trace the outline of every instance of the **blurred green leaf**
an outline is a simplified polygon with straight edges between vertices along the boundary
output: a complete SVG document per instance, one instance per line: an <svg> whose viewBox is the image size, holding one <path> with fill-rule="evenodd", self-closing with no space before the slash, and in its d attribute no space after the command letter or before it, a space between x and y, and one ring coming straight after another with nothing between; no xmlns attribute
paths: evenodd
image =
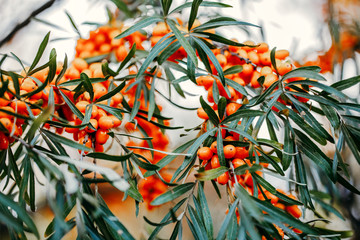
<svg viewBox="0 0 360 240"><path fill-rule="evenodd" d="M222 174L228 171L229 170L228 168L224 166L220 166L219 168L204 171L196 173L195 176L196 178L201 181L211 180L216 178Z"/></svg>
<svg viewBox="0 0 360 240"><path fill-rule="evenodd" d="M187 192L194 188L195 183L189 182L191 183L185 183L181 185L179 185L168 191L155 198L151 203L151 205L156 206L161 205L168 202L173 200L181 196Z"/></svg>
<svg viewBox="0 0 360 240"><path fill-rule="evenodd" d="M128 36L133 33L154 23L156 23L163 20L158 16L153 16L149 17L146 17L135 23L130 27L114 38L117 39L123 38L127 36Z"/></svg>

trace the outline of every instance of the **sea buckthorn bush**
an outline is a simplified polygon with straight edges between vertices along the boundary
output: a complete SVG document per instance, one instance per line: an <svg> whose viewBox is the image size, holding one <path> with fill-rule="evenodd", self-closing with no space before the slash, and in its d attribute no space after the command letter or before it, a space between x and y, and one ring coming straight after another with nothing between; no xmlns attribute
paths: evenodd
<svg viewBox="0 0 360 240"><path fill-rule="evenodd" d="M100 26L90 32L88 38L77 38L74 55L59 62L54 48L45 64L38 64L51 38L50 32L45 36L30 66L25 66L19 58L13 54L23 71L19 72L1 68L8 55L0 60L0 175L5 187L0 194L0 222L5 224L12 239L26 239L30 234L38 238L61 239L75 228L78 239L135 239L138 235L127 230L126 224L117 218L102 197L101 187L107 184L135 202L137 216L141 210L146 223L151 226L142 238L155 239L164 226L171 225L171 231L167 233L169 239L182 239L184 229L194 239L308 239L328 237L338 239L351 236L351 231L334 231L317 223L327 220L329 211L343 220L339 210L326 200L339 185L356 194L360 194L349 173L348 160L341 154L348 149L356 160L360 161L358 114L360 105L347 97L342 91L359 84L359 76L329 84L321 71L322 61L302 64L291 60L291 52L248 39L228 38L218 31L219 27L245 26L249 28L258 26L221 15L199 21L198 14L208 7L227 8L232 6L220 2L200 1L186 2L175 7L171 1L161 0L158 5L142 4L152 9L149 14L137 5L128 6L124 1L113 1L119 9L107 25ZM172 116L165 116L157 99L160 95L176 107L196 112L201 124L185 131L191 138L170 149L171 131L183 127L173 125ZM37 179L40 175L45 177L49 185L47 199L54 216L44 233L39 232L29 212L36 212ZM186 108L171 100L171 94L178 94L185 102L189 94L182 84L186 82L203 91L196 108ZM210 195L215 193L216 197L226 199L223 209L224 219L214 216ZM166 208L168 212L158 224L145 214L159 207ZM168 94L163 93L159 83L167 84ZM327 154L324 147L335 148L335 154ZM103 166L104 162L114 163L116 167ZM188 19L180 14L190 9ZM279 186L279 181L284 181L290 187Z"/></svg>

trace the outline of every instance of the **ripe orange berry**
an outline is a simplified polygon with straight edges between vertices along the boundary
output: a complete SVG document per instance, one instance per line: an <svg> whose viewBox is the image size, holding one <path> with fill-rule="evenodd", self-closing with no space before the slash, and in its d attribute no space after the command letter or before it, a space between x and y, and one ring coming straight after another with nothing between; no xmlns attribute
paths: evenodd
<svg viewBox="0 0 360 240"><path fill-rule="evenodd" d="M124 60L126 57L128 53L128 52L125 46L123 45L121 45L115 52L116 59L120 62L124 61Z"/></svg>
<svg viewBox="0 0 360 240"><path fill-rule="evenodd" d="M245 161L239 158L236 158L232 160L232 165L233 163L234 168L236 168L245 164Z"/></svg>
<svg viewBox="0 0 360 240"><path fill-rule="evenodd" d="M229 174L230 173L226 172L222 174L218 177L217 178L217 182L222 185L226 185L224 184L228 183L229 179Z"/></svg>
<svg viewBox="0 0 360 240"><path fill-rule="evenodd" d="M292 70L292 65L288 62L283 62L278 65L277 66L278 73L281 75L283 75L287 73Z"/></svg>
<svg viewBox="0 0 360 240"><path fill-rule="evenodd" d="M271 62L270 51L266 51L268 52L265 52L261 54L260 54L259 58L260 56L260 63L265 66L271 66Z"/></svg>
<svg viewBox="0 0 360 240"><path fill-rule="evenodd" d="M94 148L95 152L104 152L104 146L96 143L95 144Z"/></svg>
<svg viewBox="0 0 360 240"><path fill-rule="evenodd" d="M99 129L95 134L95 140L96 138L95 142L98 144L102 145L106 143L109 137L110 136L106 133L110 132L107 130Z"/></svg>
<svg viewBox="0 0 360 240"><path fill-rule="evenodd" d="M265 79L263 85L265 88L269 88L272 84L278 81L278 79L277 75L270 73L272 74L267 74L269 75L265 76Z"/></svg>
<svg viewBox="0 0 360 240"><path fill-rule="evenodd" d="M113 119L111 117L107 116L104 116L100 118L98 122L100 128L103 129L107 130L113 127L114 125Z"/></svg>
<svg viewBox="0 0 360 240"><path fill-rule="evenodd" d="M86 109L86 106L90 103L87 101L81 101L77 102L75 106L79 109L80 112L85 113Z"/></svg>
<svg viewBox="0 0 360 240"><path fill-rule="evenodd" d="M8 118L0 118L0 123L9 131L7 132L11 132L12 130L13 125L12 121Z"/></svg>
<svg viewBox="0 0 360 240"><path fill-rule="evenodd" d="M95 132L98 128L98 121L95 119L90 119L90 121L89 121L91 125L96 129L94 131L92 128L88 127L85 128L85 131L89 133Z"/></svg>
<svg viewBox="0 0 360 240"><path fill-rule="evenodd" d="M214 141L211 145L210 147L211 151L215 154L217 154L217 141Z"/></svg>
<svg viewBox="0 0 360 240"><path fill-rule="evenodd" d="M286 206L285 209L287 212L296 218L300 218L302 216L302 212L301 211L297 205L292 205L290 206Z"/></svg>
<svg viewBox="0 0 360 240"><path fill-rule="evenodd" d="M8 148L9 144L9 140L8 136L7 136L2 132L0 132L0 150L4 150Z"/></svg>
<svg viewBox="0 0 360 240"><path fill-rule="evenodd" d="M269 47L267 43L262 42L261 44L260 42L258 47L256 47L257 52L259 53L263 53L268 51L269 49Z"/></svg>
<svg viewBox="0 0 360 240"><path fill-rule="evenodd" d="M122 122L122 121L115 116L111 115L108 117L112 118L114 124L113 127L115 128L120 126Z"/></svg>
<svg viewBox="0 0 360 240"><path fill-rule="evenodd" d="M287 50L277 50L275 53L275 58L282 60L289 56L289 51Z"/></svg>
<svg viewBox="0 0 360 240"><path fill-rule="evenodd" d="M227 60L225 56L222 54L217 54L216 57L221 66L223 67L227 64Z"/></svg>
<svg viewBox="0 0 360 240"><path fill-rule="evenodd" d="M241 104L232 102L230 103L226 106L226 112L227 116L231 115L237 111L241 106Z"/></svg>
<svg viewBox="0 0 360 240"><path fill-rule="evenodd" d="M203 108L201 106L199 109L198 107L197 113L198 117L205 120L209 119L208 115L207 114Z"/></svg>
<svg viewBox="0 0 360 240"><path fill-rule="evenodd" d="M213 169L217 168L221 166L219 161L218 154L217 156L216 154L212 156L211 161L211 165L212 169Z"/></svg>
<svg viewBox="0 0 360 240"><path fill-rule="evenodd" d="M234 157L237 158L244 159L250 156L249 155L248 149L247 151L245 147L235 147L236 151L236 153Z"/></svg>
<svg viewBox="0 0 360 240"><path fill-rule="evenodd" d="M72 63L73 67L74 67L80 72L81 72L88 68L88 64L84 59L80 58L75 58Z"/></svg>
<svg viewBox="0 0 360 240"><path fill-rule="evenodd" d="M236 153L236 149L233 145L229 144L229 145L224 146L224 154L225 158L229 159L234 157Z"/></svg>
<svg viewBox="0 0 360 240"><path fill-rule="evenodd" d="M252 76L251 79L250 83L252 88L259 88L261 86L259 82L258 83L258 78L261 76L259 72L258 71L254 71Z"/></svg>
<svg viewBox="0 0 360 240"><path fill-rule="evenodd" d="M199 158L200 159L207 162L207 161L211 159L213 155L213 153L209 147L200 147L202 148L198 149L197 154Z"/></svg>

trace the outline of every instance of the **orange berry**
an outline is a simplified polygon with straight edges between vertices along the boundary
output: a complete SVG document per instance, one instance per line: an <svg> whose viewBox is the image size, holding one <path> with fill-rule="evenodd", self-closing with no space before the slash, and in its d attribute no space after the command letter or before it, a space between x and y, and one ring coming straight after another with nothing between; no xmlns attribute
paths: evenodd
<svg viewBox="0 0 360 240"><path fill-rule="evenodd" d="M9 140L8 136L7 136L2 132L0 132L0 150L4 150L8 148L9 144Z"/></svg>
<svg viewBox="0 0 360 240"><path fill-rule="evenodd" d="M107 130L100 129L96 131L95 135L96 143L102 145L106 143L109 137L110 136L106 133L110 132Z"/></svg>
<svg viewBox="0 0 360 240"><path fill-rule="evenodd" d="M226 112L227 116L231 115L237 111L241 106L241 104L232 102L228 104L227 104L226 108Z"/></svg>
<svg viewBox="0 0 360 240"><path fill-rule="evenodd" d="M261 68L260 73L261 76L267 76L267 75L272 73L273 72L270 66L265 66Z"/></svg>
<svg viewBox="0 0 360 240"><path fill-rule="evenodd" d="M222 185L226 185L224 184L228 183L229 179L229 174L230 173L226 172L222 174L218 177L217 178L217 182Z"/></svg>
<svg viewBox="0 0 360 240"><path fill-rule="evenodd" d="M232 160L232 165L233 163L234 168L236 168L245 164L245 161L239 158L236 158Z"/></svg>
<svg viewBox="0 0 360 240"><path fill-rule="evenodd" d="M107 130L108 129L112 128L114 125L113 119L112 118L107 116L104 116L100 118L98 122L100 128L103 129Z"/></svg>
<svg viewBox="0 0 360 240"><path fill-rule="evenodd" d="M260 56L260 63L265 66L271 66L271 62L270 51L266 51L268 52L265 52L261 54L260 54L259 58Z"/></svg>
<svg viewBox="0 0 360 240"><path fill-rule="evenodd" d="M0 123L9 131L7 132L11 132L12 130L13 125L12 121L8 118L0 118Z"/></svg>
<svg viewBox="0 0 360 240"><path fill-rule="evenodd" d="M95 152L104 152L104 146L99 144L95 143L94 148Z"/></svg>
<svg viewBox="0 0 360 240"><path fill-rule="evenodd" d="M217 54L216 57L221 66L223 67L227 64L227 60L225 56L222 54Z"/></svg>
<svg viewBox="0 0 360 240"><path fill-rule="evenodd" d="M216 154L212 156L211 161L211 165L212 169L214 169L220 167L220 163L219 161L218 154L217 156Z"/></svg>
<svg viewBox="0 0 360 240"><path fill-rule="evenodd" d="M66 132L71 133L76 133L80 130L77 128L66 127L65 130ZM71 125L75 126L75 121L69 121L69 125Z"/></svg>
<svg viewBox="0 0 360 240"><path fill-rule="evenodd" d="M235 147L236 151L235 156L233 157L237 158L244 159L250 156L249 155L248 149L247 151L245 147Z"/></svg>
<svg viewBox="0 0 360 240"><path fill-rule="evenodd" d="M78 79L80 78L80 74L79 69L78 71L75 67L71 67L67 69L65 76L70 79Z"/></svg>
<svg viewBox="0 0 360 240"><path fill-rule="evenodd" d="M85 128L85 131L89 133L95 132L98 128L98 121L95 119L90 119L89 123L95 128L95 130L89 127L89 126Z"/></svg>
<svg viewBox="0 0 360 240"><path fill-rule="evenodd" d="M211 151L215 154L217 154L217 141L214 141L211 145L210 147Z"/></svg>
<svg viewBox="0 0 360 240"><path fill-rule="evenodd" d="M86 108L89 103L88 101L81 101L77 102L75 106L78 108L80 112L85 113L86 109Z"/></svg>
<svg viewBox="0 0 360 240"><path fill-rule="evenodd" d="M296 218L300 218L302 216L302 212L301 211L297 205L292 205L290 206L286 206L285 209L287 212Z"/></svg>
<svg viewBox="0 0 360 240"><path fill-rule="evenodd" d="M277 66L278 73L281 75L283 75L287 73L292 70L292 65L288 62L283 62L278 65Z"/></svg>
<svg viewBox="0 0 360 240"><path fill-rule="evenodd" d="M120 126L122 122L122 121L115 116L111 115L108 117L112 118L114 124L113 127L115 128Z"/></svg>
<svg viewBox="0 0 360 240"><path fill-rule="evenodd" d="M259 72L255 71L254 71L252 76L251 79L250 83L252 88L259 88L261 86L259 82L258 83L258 78L261 76Z"/></svg>
<svg viewBox="0 0 360 240"><path fill-rule="evenodd" d="M88 68L88 64L84 59L80 58L75 58L72 63L73 67L74 67L80 72L81 72Z"/></svg>
<svg viewBox="0 0 360 240"><path fill-rule="evenodd" d="M115 52L116 59L120 62L124 61L125 57L127 56L128 52L125 46L123 45L121 45Z"/></svg>
<svg viewBox="0 0 360 240"><path fill-rule="evenodd" d="M269 75L265 76L265 80L264 81L263 86L266 88L270 87L272 84L278 81L278 79L277 75L273 74L267 74Z"/></svg>
<svg viewBox="0 0 360 240"><path fill-rule="evenodd" d="M3 97L0 98L0 107L8 106L7 105L11 102L9 101L10 99L9 95L6 91L3 96Z"/></svg>
<svg viewBox="0 0 360 240"><path fill-rule="evenodd" d="M198 149L197 154L199 158L200 159L207 162L207 161L211 159L213 155L213 153L209 147L200 147L202 148Z"/></svg>
<svg viewBox="0 0 360 240"><path fill-rule="evenodd" d="M287 50L276 50L275 53L275 58L282 60L289 56L289 51Z"/></svg>
<svg viewBox="0 0 360 240"><path fill-rule="evenodd" d="M225 158L229 159L234 157L236 153L236 149L233 145L229 144L229 145L224 146L224 154Z"/></svg>
<svg viewBox="0 0 360 240"><path fill-rule="evenodd" d="M269 49L269 47L267 43L262 42L261 44L260 42L258 47L256 47L257 53L263 53L268 51Z"/></svg>
<svg viewBox="0 0 360 240"><path fill-rule="evenodd" d="M203 108L201 106L199 109L198 107L197 113L198 117L205 120L209 119L208 115L207 114Z"/></svg>

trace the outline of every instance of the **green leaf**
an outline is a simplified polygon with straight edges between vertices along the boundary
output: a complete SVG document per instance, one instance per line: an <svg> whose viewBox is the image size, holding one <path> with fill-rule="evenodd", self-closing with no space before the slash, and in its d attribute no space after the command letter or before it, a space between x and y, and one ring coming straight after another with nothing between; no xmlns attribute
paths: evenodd
<svg viewBox="0 0 360 240"><path fill-rule="evenodd" d="M198 187L198 197L199 203L201 207L201 210L204 224L207 231L206 232L208 236L209 239L212 239L213 235L213 223L210 211L206 198L203 188L201 184L199 184Z"/></svg>
<svg viewBox="0 0 360 240"><path fill-rule="evenodd" d="M151 50L149 53L149 54L143 63L138 71L136 78L137 79L141 78L140 77L146 70L150 64L158 55L158 54L162 51L177 38L174 36L170 36L172 37L165 38L166 35L161 39L157 43Z"/></svg>
<svg viewBox="0 0 360 240"><path fill-rule="evenodd" d="M219 118L222 119L223 119L226 108L227 102L226 98L222 97L220 97L218 105L218 110Z"/></svg>
<svg viewBox="0 0 360 240"><path fill-rule="evenodd" d="M74 114L81 120L83 120L84 116L71 100L66 96L66 93L65 95L61 89L59 91L65 102L69 107Z"/></svg>
<svg viewBox="0 0 360 240"><path fill-rule="evenodd" d="M211 29L224 26L241 25L257 27L260 27L258 26L247 22L239 21L229 17L217 17L219 18L212 19L205 23L191 30L195 31Z"/></svg>
<svg viewBox="0 0 360 240"><path fill-rule="evenodd" d="M198 61L196 55L196 54L193 48L188 41L183 35L180 31L175 25L172 21L167 21L167 23L174 34L181 45L185 50L192 61L195 65L196 66L198 65ZM193 13L192 11L191 14Z"/></svg>
<svg viewBox="0 0 360 240"><path fill-rule="evenodd" d="M225 237L228 227L233 216L234 215L238 205L240 198L237 198L233 204L231 206L228 213L225 218L221 226L217 236L216 239L216 240L220 240L225 239Z"/></svg>
<svg viewBox="0 0 360 240"><path fill-rule="evenodd" d="M318 165L321 169L325 171L331 179L333 179L332 172L330 164L329 165L330 160L307 136L295 128L294 131L297 137L296 138L296 144L302 153L303 153L311 160Z"/></svg>
<svg viewBox="0 0 360 240"><path fill-rule="evenodd" d="M227 68L224 72L225 77L226 75L235 74L242 72L243 68L242 65L235 65L233 66L229 67L231 68Z"/></svg>
<svg viewBox="0 0 360 240"><path fill-rule="evenodd" d="M25 139L29 141L29 142L32 141L35 135L36 131L38 131L42 123L48 120L49 117L53 110L54 106L52 105L50 105L35 119L28 132L26 135Z"/></svg>
<svg viewBox="0 0 360 240"><path fill-rule="evenodd" d="M188 207L188 211L194 227L194 229L199 238L200 239L207 240L208 238L206 234L206 230L204 225L202 221L198 215L197 212L201 210L199 209L198 208L196 212L193 207L190 204Z"/></svg>
<svg viewBox="0 0 360 240"><path fill-rule="evenodd" d="M19 219L24 222L32 233L39 239L40 239L40 235L39 234L36 226L30 217L25 210L25 209L22 208L15 202L7 196L0 192L0 202L3 206L7 208L11 208L17 215Z"/></svg>
<svg viewBox="0 0 360 240"><path fill-rule="evenodd" d="M358 162L360 165L360 156L358 148L358 144L360 143L355 143L357 142L353 141L357 139L353 139L353 137L350 133L347 127L347 125L343 124L341 124L341 129L344 134L344 138L346 142L349 147L355 158Z"/></svg>
<svg viewBox="0 0 360 240"><path fill-rule="evenodd" d="M111 0L121 12L125 13L125 15L129 18L133 17L133 13L131 11L128 7L126 3L121 0Z"/></svg>
<svg viewBox="0 0 360 240"><path fill-rule="evenodd" d="M225 80L223 71L221 66L219 62L214 54L208 46L201 40L197 38L193 37L192 38L201 48L210 59L212 63L217 71L219 77L223 86L225 86Z"/></svg>
<svg viewBox="0 0 360 240"><path fill-rule="evenodd" d="M130 158L133 153L131 152L128 153L124 155L110 155L105 153L97 152L91 152L93 153L89 153L85 156L97 159L101 159L106 160L118 162L124 161Z"/></svg>
<svg viewBox="0 0 360 240"><path fill-rule="evenodd" d="M32 72L30 71L33 70L39 61L42 56L47 45L48 44L50 32L48 32L42 41L39 47L36 55L31 65L28 70L28 72Z"/></svg>
<svg viewBox="0 0 360 240"><path fill-rule="evenodd" d="M156 206L161 205L168 202L173 200L181 196L195 187L195 183L189 182L191 183L187 183L180 185L179 185L168 191L162 194L156 198L151 202L151 205Z"/></svg>
<svg viewBox="0 0 360 240"><path fill-rule="evenodd" d="M107 106L109 105L101 104L97 104L95 105L102 109L118 118L120 120L124 119L123 118L122 114L124 111L118 108Z"/></svg>
<svg viewBox="0 0 360 240"><path fill-rule="evenodd" d="M202 96L200 96L200 102L202 107L209 117L210 121L216 126L220 125L219 124L219 119L217 115L213 109L205 102Z"/></svg>
<svg viewBox="0 0 360 240"><path fill-rule="evenodd" d="M192 3L190 14L190 16L188 22L188 31L190 31L196 18L198 13L198 9L200 5L202 2L202 0L194 0Z"/></svg>
<svg viewBox="0 0 360 240"><path fill-rule="evenodd" d="M245 88L241 85L236 82L226 78L225 81L226 79L226 84L232 87L238 92L239 92L245 96L248 96L249 95Z"/></svg>
<svg viewBox="0 0 360 240"><path fill-rule="evenodd" d="M313 197L313 200L319 204L325 211L332 213L341 219L345 221L345 220L341 213L335 208L329 204L316 197Z"/></svg>
<svg viewBox="0 0 360 240"><path fill-rule="evenodd" d="M163 20L159 17L157 16L152 16L150 17L146 17L137 22L127 29L117 36L116 35L115 39L125 38L124 37L128 36L133 33L154 23L156 23Z"/></svg>
<svg viewBox="0 0 360 240"><path fill-rule="evenodd" d="M291 86L299 84L304 85L317 87L323 90L323 92L321 93L327 92L325 93L333 94L341 98L347 98L347 96L346 95L335 88L312 80L298 80L300 81L296 81L290 82L285 84L285 86Z"/></svg>
<svg viewBox="0 0 360 240"><path fill-rule="evenodd" d="M175 205L165 216L161 221L160 224L168 222L170 223L173 221L169 221L173 215L184 203L187 199L188 198L184 198ZM155 239L156 236L159 232L162 229L163 225L160 225L154 229L148 239L151 240Z"/></svg>
<svg viewBox="0 0 360 240"><path fill-rule="evenodd" d="M320 67L314 66L309 66L305 67L300 67L293 70L285 74L281 79L281 81L285 81L287 79L297 77L301 77L313 79L318 80L326 81L326 80L323 76L319 74L320 70L321 70ZM296 81L293 82L296 83Z"/></svg>
<svg viewBox="0 0 360 240"><path fill-rule="evenodd" d="M200 180L201 181L211 180L216 178L222 174L228 171L229 170L228 168L224 166L220 166L219 168L203 171L196 174L195 175L196 179Z"/></svg>
<svg viewBox="0 0 360 240"><path fill-rule="evenodd" d="M285 223L292 227L299 229L306 233L313 234L318 234L318 231L314 228L304 223L290 215L272 205L272 204L265 201L262 201L256 198L252 197L253 200L257 206L258 207L262 210L266 212L267 212L268 216L271 216L271 219L277 222Z"/></svg>
<svg viewBox="0 0 360 240"><path fill-rule="evenodd" d="M62 136L49 131L44 129L41 129L41 133L47 136L50 140L54 142L58 142L62 144L64 144L73 148L86 151L91 151L91 149L82 144L79 143L69 139Z"/></svg>
<svg viewBox="0 0 360 240"><path fill-rule="evenodd" d="M240 119L250 117L254 117L261 116L265 113L264 112L259 110L243 109L240 108L234 113L228 116L223 119L222 124L225 124L231 122L235 120L240 121Z"/></svg>
<svg viewBox="0 0 360 240"><path fill-rule="evenodd" d="M65 10L65 14L66 14L73 28L78 35L80 39L82 38L81 34L77 26L73 20L70 14Z"/></svg>
<svg viewBox="0 0 360 240"><path fill-rule="evenodd" d="M338 129L340 124L340 120L338 115L336 111L336 110L333 109L333 107L327 105L321 104L320 105L320 106L323 111L333 127L335 128L333 129Z"/></svg>
<svg viewBox="0 0 360 240"><path fill-rule="evenodd" d="M330 86L340 91L342 91L355 85L359 83L360 81L360 76L357 76L353 77L339 81Z"/></svg>
<svg viewBox="0 0 360 240"><path fill-rule="evenodd" d="M131 59L135 54L136 50L136 44L135 42L132 46L132 47L129 52L125 58L121 63L119 67L116 72L118 74Z"/></svg>
<svg viewBox="0 0 360 240"><path fill-rule="evenodd" d="M237 175L242 175L246 173L247 172L253 173L254 172L261 170L263 167L262 166L257 164L253 164L252 166L245 164L243 165L238 167L234 169L234 173Z"/></svg>
<svg viewBox="0 0 360 240"><path fill-rule="evenodd" d="M99 98L99 99L95 101L95 103L98 102L102 102L100 101L106 100L110 98L118 93L125 87L126 83L125 81L123 82L118 86L114 89L110 91L104 95Z"/></svg>
<svg viewBox="0 0 360 240"><path fill-rule="evenodd" d="M224 147L222 133L222 128L218 128L217 135L217 152L219 160L221 166L226 166L226 160L224 154Z"/></svg>
<svg viewBox="0 0 360 240"><path fill-rule="evenodd" d="M232 8L232 6L230 5L218 2L203 1L200 6L203 7L208 7L225 8ZM183 4L172 10L170 13L171 14L175 12L178 12L186 8L188 8L192 6L193 2L187 2Z"/></svg>
<svg viewBox="0 0 360 240"><path fill-rule="evenodd" d="M289 167L293 158L294 148L294 141L292 137L291 138L291 133L290 129L291 127L289 123L285 121L284 143L284 150L282 156L282 160L283 170L286 171Z"/></svg>
<svg viewBox="0 0 360 240"><path fill-rule="evenodd" d="M256 205L253 200L253 199L245 189L243 186L236 182L234 186L235 186L235 194L241 201L242 205L251 216L259 220L263 219L262 218L262 214L260 210Z"/></svg>

